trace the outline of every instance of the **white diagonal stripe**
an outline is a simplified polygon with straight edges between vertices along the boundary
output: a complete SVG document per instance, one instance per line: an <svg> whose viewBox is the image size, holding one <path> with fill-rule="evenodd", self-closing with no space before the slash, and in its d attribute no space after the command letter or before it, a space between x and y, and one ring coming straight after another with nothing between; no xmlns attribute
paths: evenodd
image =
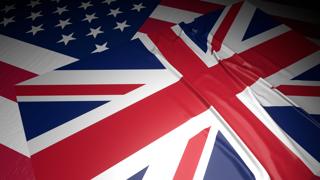
<svg viewBox="0 0 320 180"><path fill-rule="evenodd" d="M310 96L288 96L289 100L290 99L301 107L307 112L310 114L316 114L320 115L320 97Z"/></svg>
<svg viewBox="0 0 320 180"><path fill-rule="evenodd" d="M37 46L0 34L0 60L7 63L20 68L27 70L36 74L43 74L73 62L77 61L77 59L72 57Z"/></svg>
<svg viewBox="0 0 320 180"><path fill-rule="evenodd" d="M259 98L256 91L252 87L247 87L245 90L238 94L237 95L238 99L256 116L267 128L271 130L273 134L277 136L277 138L283 142L295 155L301 159L304 163L315 175L319 176L320 163L306 151L296 142L282 130L261 105L261 98ZM260 79L252 86L265 86L266 84ZM266 90L271 87L263 87L265 88L260 88L259 91L264 90ZM289 104L284 104L282 105L286 106ZM265 104L263 105L267 105L269 104ZM268 98L271 96L267 97ZM275 103L277 102L272 102Z"/></svg>
<svg viewBox="0 0 320 180"><path fill-rule="evenodd" d="M303 82L296 80L290 80L293 78L308 70L317 65L320 64L320 51L317 51L313 53L290 65L285 68L284 68L270 76L264 79L273 86L276 87L280 85L310 85L314 84L315 85L319 85L319 82L312 81L310 82L307 81Z"/></svg>
<svg viewBox="0 0 320 180"><path fill-rule="evenodd" d="M184 10L170 7L161 5L158 5L155 10L154 10L150 16L152 18L160 20L177 24L178 23L183 22L187 23L193 21L194 18L198 17L202 14Z"/></svg>
<svg viewBox="0 0 320 180"><path fill-rule="evenodd" d="M91 84L144 84L154 82L159 80L161 82L167 81L171 81L172 77L169 70L163 69L159 70L71 70L73 71L65 70L56 70L23 82L17 85L70 85L75 84L79 85L84 84L88 85Z"/></svg>
<svg viewBox="0 0 320 180"><path fill-rule="evenodd" d="M28 148L26 139L20 114L18 105L17 103L5 98L0 96L0 118L1 116L0 125L0 144L2 144L30 158L30 154Z"/></svg>

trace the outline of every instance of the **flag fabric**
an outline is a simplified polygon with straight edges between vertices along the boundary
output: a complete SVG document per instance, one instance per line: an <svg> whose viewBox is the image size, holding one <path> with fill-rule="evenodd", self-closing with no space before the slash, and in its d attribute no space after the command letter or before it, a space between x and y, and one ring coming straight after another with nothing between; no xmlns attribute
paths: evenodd
<svg viewBox="0 0 320 180"><path fill-rule="evenodd" d="M140 41L136 40L132 41L125 47L102 56L110 61L103 61L98 58L79 61L16 85L16 90L18 102L29 148L33 167L36 178L53 179L67 178L86 179L90 178L103 179L127 179L140 177L149 178L159 177L165 179L189 177L183 173L188 169L200 178L229 178L244 179L267 178L268 176L264 169L229 126L222 121L219 113L202 102L193 92L161 55L149 52L156 49L146 36L139 36ZM138 66L130 67L133 59L142 59ZM199 160L191 155L197 152ZM128 53L123 54L121 49L125 48ZM113 63L111 61L121 61L121 64ZM199 169L197 163L203 163ZM170 161L169 167L166 161Z"/></svg>
<svg viewBox="0 0 320 180"><path fill-rule="evenodd" d="M235 4L202 16L190 23L182 23L172 28L165 28L157 33L153 33L148 27L144 27L143 31L148 33L159 49L168 60L210 105L216 108L230 125L240 136L266 169L271 178L293 179L314 178L319 175L318 149L315 144L312 140L319 132L319 125L316 119L315 110L311 114L310 105L298 105L303 111L293 108L295 113L300 114L300 119L297 115L295 122L300 125L291 125L291 119L282 113L278 114L268 108L275 106L280 109L279 105L270 103L268 107L261 103L255 103L257 107L261 107L257 114L253 114L243 101L239 100L239 95L247 86L251 86L260 78L264 78L268 81L275 80L271 83L281 91L287 90L287 92L294 90L300 101L305 102L302 98L310 99L310 95L316 96L317 81L302 82L300 87L296 86L289 89L280 84L287 85L292 81L299 85L297 76L304 73L317 75L316 71L319 61L318 46L306 40L286 26L275 20L247 2ZM259 119L258 113L268 113L269 120L276 128L267 125ZM271 159L266 154L278 156ZM292 131L299 132L299 138L295 135ZM318 109L314 100L313 105L314 109ZM282 123L292 127L284 127ZM302 130L292 130L298 127ZM293 170L300 173L292 173ZM282 122L278 121L281 116ZM317 149L313 152L312 148ZM290 68L295 70L291 72ZM295 99L289 96L294 101ZM277 171L270 170L277 169Z"/></svg>
<svg viewBox="0 0 320 180"><path fill-rule="evenodd" d="M6 163L1 163L1 177L7 178L24 177L27 179L33 179L29 150L26 143L25 135L15 94L14 85L23 81L51 71L58 68L81 59L86 56L108 50L130 39L144 21L149 15L157 3L156 1L132 2L131 4L112 1L69 2L65 1L21 1L17 2L7 1L1 1L0 22L0 52L1 86L0 90L1 96L0 111L1 123L1 158ZM72 32L73 36L67 36ZM98 24L105 21L108 23Z"/></svg>
<svg viewBox="0 0 320 180"><path fill-rule="evenodd" d="M132 2L105 0L106 1L64 2L21 1L15 4L6 1L1 12L1 32L0 68L4 75L0 77L5 84L1 89L1 156L5 163L1 168L1 177L12 179L16 178L33 179L148 179L284 179L319 178L319 149L318 144L320 111L318 107L319 47L279 22L284 22L317 41L316 25L310 22L302 23L286 13L272 10L272 6L287 8L276 3L251 1L274 17L268 15L248 2L225 6L236 1L193 1L188 2L168 1L139 1Z"/></svg>

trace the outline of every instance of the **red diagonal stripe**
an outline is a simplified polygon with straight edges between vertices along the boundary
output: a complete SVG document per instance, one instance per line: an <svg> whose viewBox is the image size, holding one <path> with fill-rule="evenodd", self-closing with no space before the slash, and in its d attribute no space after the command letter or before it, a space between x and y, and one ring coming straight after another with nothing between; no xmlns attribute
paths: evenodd
<svg viewBox="0 0 320 180"><path fill-rule="evenodd" d="M122 95L142 86L144 84L118 84L114 85L110 84L95 84L93 85L22 85L16 86L16 91L18 96L36 96L57 95Z"/></svg>
<svg viewBox="0 0 320 180"><path fill-rule="evenodd" d="M281 85L276 88L281 91L283 94L287 95L304 96L320 96L320 86L306 86L288 85Z"/></svg>
<svg viewBox="0 0 320 180"><path fill-rule="evenodd" d="M242 2L232 5L231 7L227 14L220 25L218 29L214 35L211 43L212 47L212 50L219 51L221 47L222 43L230 28L239 11L243 3Z"/></svg>
<svg viewBox="0 0 320 180"><path fill-rule="evenodd" d="M180 162L174 177L175 180L182 180L191 179L194 175L204 147L210 128L207 128L202 131L196 135L196 136L189 140L188 144L185 150L182 158Z"/></svg>
<svg viewBox="0 0 320 180"><path fill-rule="evenodd" d="M18 83L36 76L38 76L35 74L25 70L11 65L0 61L0 80L1 84L0 89L0 95L13 101L16 101L16 95L14 87L14 85Z"/></svg>

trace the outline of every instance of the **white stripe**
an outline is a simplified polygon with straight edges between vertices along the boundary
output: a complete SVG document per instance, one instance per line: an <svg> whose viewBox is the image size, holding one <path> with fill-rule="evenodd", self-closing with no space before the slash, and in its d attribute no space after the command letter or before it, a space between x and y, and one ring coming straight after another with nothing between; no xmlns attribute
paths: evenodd
<svg viewBox="0 0 320 180"><path fill-rule="evenodd" d="M157 19L163 21L170 22L176 24L183 22L187 23L192 22L194 18L198 17L203 14L184 10L170 7L161 5L158 5L155 10L154 10L150 16L152 18Z"/></svg>
<svg viewBox="0 0 320 180"><path fill-rule="evenodd" d="M289 100L290 99L301 107L307 112L310 114L315 114L320 115L320 97L310 96L288 96Z"/></svg>
<svg viewBox="0 0 320 180"><path fill-rule="evenodd" d="M318 13L314 11L296 7L288 5L283 5L276 3L266 1L258 0L249 0L249 2L250 2L267 13L276 16L278 16L291 19L300 20L298 21L313 23L320 24L319 15Z"/></svg>
<svg viewBox="0 0 320 180"><path fill-rule="evenodd" d="M65 96L55 95L53 96L17 96L18 103L19 102L46 102L51 101L49 102L58 101L111 101L123 95L75 95Z"/></svg>
<svg viewBox="0 0 320 180"><path fill-rule="evenodd" d="M245 90L238 94L236 95L239 99L246 107L250 109L250 110L272 133L278 137L280 141L286 145L295 155L301 159L304 163L314 174L319 176L320 163L315 159L307 152L297 143L284 132L273 120L261 105L257 98L256 92L254 91L249 87L248 86Z"/></svg>
<svg viewBox="0 0 320 180"><path fill-rule="evenodd" d="M68 56L52 51L30 44L25 42L8 37L0 34L0 60L7 63L20 68L27 70L36 74L42 74L53 70L78 60L74 58L69 56Z"/></svg>
<svg viewBox="0 0 320 180"><path fill-rule="evenodd" d="M298 80L292 80L288 81L280 85L290 85L305 86L320 86L320 82L318 81L314 81Z"/></svg>
<svg viewBox="0 0 320 180"><path fill-rule="evenodd" d="M7 99L0 96L0 118L1 116L0 125L0 144L2 144L28 157L30 157L30 155L27 144L23 127L22 121L20 115L19 108L17 103Z"/></svg>
<svg viewBox="0 0 320 180"><path fill-rule="evenodd" d="M273 86L276 87L280 85L310 85L314 84L315 85L319 85L319 82L309 82L308 84L308 81L304 82L293 80L289 80L291 79L306 71L319 64L320 64L320 51L317 51L313 53L290 65L283 69L264 79L268 82Z"/></svg>
<svg viewBox="0 0 320 180"><path fill-rule="evenodd" d="M36 77L18 84L19 85L69 85L76 84L78 85L85 84L89 85L94 84L143 84L150 83L154 82L158 80L165 81L165 78L168 77L170 82L170 71L165 69L161 69L159 70L71 70L73 71L65 70L58 70L47 73L41 76Z"/></svg>

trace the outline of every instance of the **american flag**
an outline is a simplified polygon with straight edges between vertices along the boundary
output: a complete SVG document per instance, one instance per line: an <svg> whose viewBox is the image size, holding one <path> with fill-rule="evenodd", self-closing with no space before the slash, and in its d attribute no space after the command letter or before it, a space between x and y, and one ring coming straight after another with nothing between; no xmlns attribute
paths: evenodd
<svg viewBox="0 0 320 180"><path fill-rule="evenodd" d="M1 14L1 43L0 58L3 86L1 90L1 156L5 162L1 169L4 178L47 179L204 179L288 179L319 178L319 148L317 141L319 134L319 47L307 40L287 26L280 23L278 12L272 10L276 3L253 1L224 6L236 2L200 1L181 2L177 1L148 1L124 1L114 0L74 2L50 1L37 1L5 2ZM253 5L259 6L273 17L258 9Z"/></svg>

